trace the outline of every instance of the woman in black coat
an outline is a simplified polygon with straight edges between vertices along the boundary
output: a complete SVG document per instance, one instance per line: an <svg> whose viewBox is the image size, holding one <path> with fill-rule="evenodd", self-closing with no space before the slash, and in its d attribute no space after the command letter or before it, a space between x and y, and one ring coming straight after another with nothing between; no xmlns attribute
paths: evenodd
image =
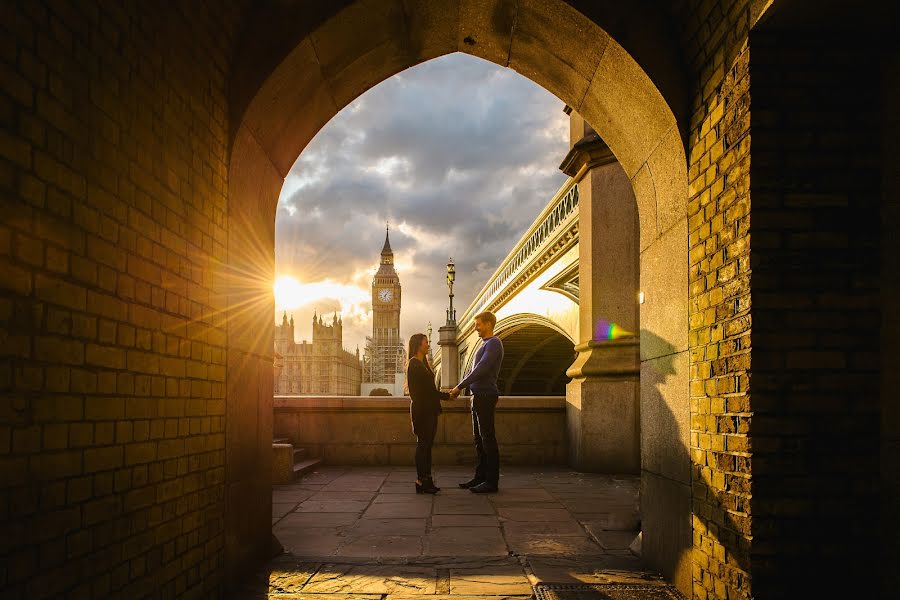
<svg viewBox="0 0 900 600"><path fill-rule="evenodd" d="M419 333L410 337L409 344L409 360L407 366L407 384L411 400L411 415L413 431L417 438L415 460L417 472L416 493L436 493L441 489L435 486L432 474L432 448L437 429L438 415L442 412L441 401L451 399L450 394L438 390L435 384L435 376L426 359L429 346L428 337Z"/></svg>

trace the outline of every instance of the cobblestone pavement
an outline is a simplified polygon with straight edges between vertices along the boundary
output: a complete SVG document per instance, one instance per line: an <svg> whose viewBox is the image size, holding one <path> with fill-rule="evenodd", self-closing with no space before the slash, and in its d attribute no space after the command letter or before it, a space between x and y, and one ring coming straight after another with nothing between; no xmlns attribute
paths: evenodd
<svg viewBox="0 0 900 600"><path fill-rule="evenodd" d="M266 569L233 593L234 598L316 598L351 597L395 600L419 598L531 598L534 583L596 583L657 580L641 571L641 562L628 548L639 530L638 477L583 474L556 467L507 468L501 477L499 494L477 495L456 486L471 475L470 469L458 467L437 468L435 478L442 491L435 496L414 493L415 470L404 467L323 467L295 483L273 488L273 532L284 547L284 553L269 562Z"/></svg>

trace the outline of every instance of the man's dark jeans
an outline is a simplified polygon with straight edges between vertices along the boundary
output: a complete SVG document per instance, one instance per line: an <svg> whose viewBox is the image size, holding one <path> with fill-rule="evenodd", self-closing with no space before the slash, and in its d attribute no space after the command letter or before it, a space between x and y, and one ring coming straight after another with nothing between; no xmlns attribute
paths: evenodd
<svg viewBox="0 0 900 600"><path fill-rule="evenodd" d="M495 428L495 414L498 397L494 396L474 394L472 402L473 434L477 456L475 478L497 486L499 479L499 454Z"/></svg>

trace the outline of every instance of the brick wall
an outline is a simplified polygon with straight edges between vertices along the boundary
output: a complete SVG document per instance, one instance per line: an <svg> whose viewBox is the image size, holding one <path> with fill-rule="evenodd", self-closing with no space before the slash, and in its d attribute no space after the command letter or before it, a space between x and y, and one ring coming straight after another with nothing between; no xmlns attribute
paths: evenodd
<svg viewBox="0 0 900 600"><path fill-rule="evenodd" d="M225 88L234 18L226 11L197 2L171 4L164 11L154 4L134 3L125 8L105 2L36 2L0 3L0 213L0 531L0 596L37 598L69 594L87 597L196 595L214 591L222 565L223 523L225 338L212 268L225 254L227 110Z"/></svg>
<svg viewBox="0 0 900 600"><path fill-rule="evenodd" d="M879 353L881 318L879 300L881 169L881 132L880 64L875 49L858 40L789 30L780 32L756 31L751 35L751 74L753 81L752 246L753 286L753 421L750 428L753 446L753 591L763 597L783 594L785 582L806 579L818 586L822 572L840 572L839 580L826 583L832 590L851 585L857 593L872 578L872 562L878 550L879 460Z"/></svg>
<svg viewBox="0 0 900 600"><path fill-rule="evenodd" d="M693 596L700 598L749 598L752 586L749 575L751 470L749 432L751 411L749 388L751 318L750 314L749 175L750 158L748 44L747 37L750 25L750 10L748 2L674 2L674 12L682 23L682 42L693 79L693 98L688 136L689 188L688 221L689 238L690 350L690 375L693 542L692 566Z"/></svg>

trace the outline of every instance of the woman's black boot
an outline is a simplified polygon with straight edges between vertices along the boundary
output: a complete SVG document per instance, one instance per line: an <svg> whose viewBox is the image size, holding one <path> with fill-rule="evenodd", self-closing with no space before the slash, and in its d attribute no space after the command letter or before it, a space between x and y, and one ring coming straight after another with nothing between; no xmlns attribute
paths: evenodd
<svg viewBox="0 0 900 600"><path fill-rule="evenodd" d="M416 486L416 493L419 494L427 493L428 494L436 494L439 490L439 488L435 487L432 478L425 478L421 480L416 480L415 484Z"/></svg>

